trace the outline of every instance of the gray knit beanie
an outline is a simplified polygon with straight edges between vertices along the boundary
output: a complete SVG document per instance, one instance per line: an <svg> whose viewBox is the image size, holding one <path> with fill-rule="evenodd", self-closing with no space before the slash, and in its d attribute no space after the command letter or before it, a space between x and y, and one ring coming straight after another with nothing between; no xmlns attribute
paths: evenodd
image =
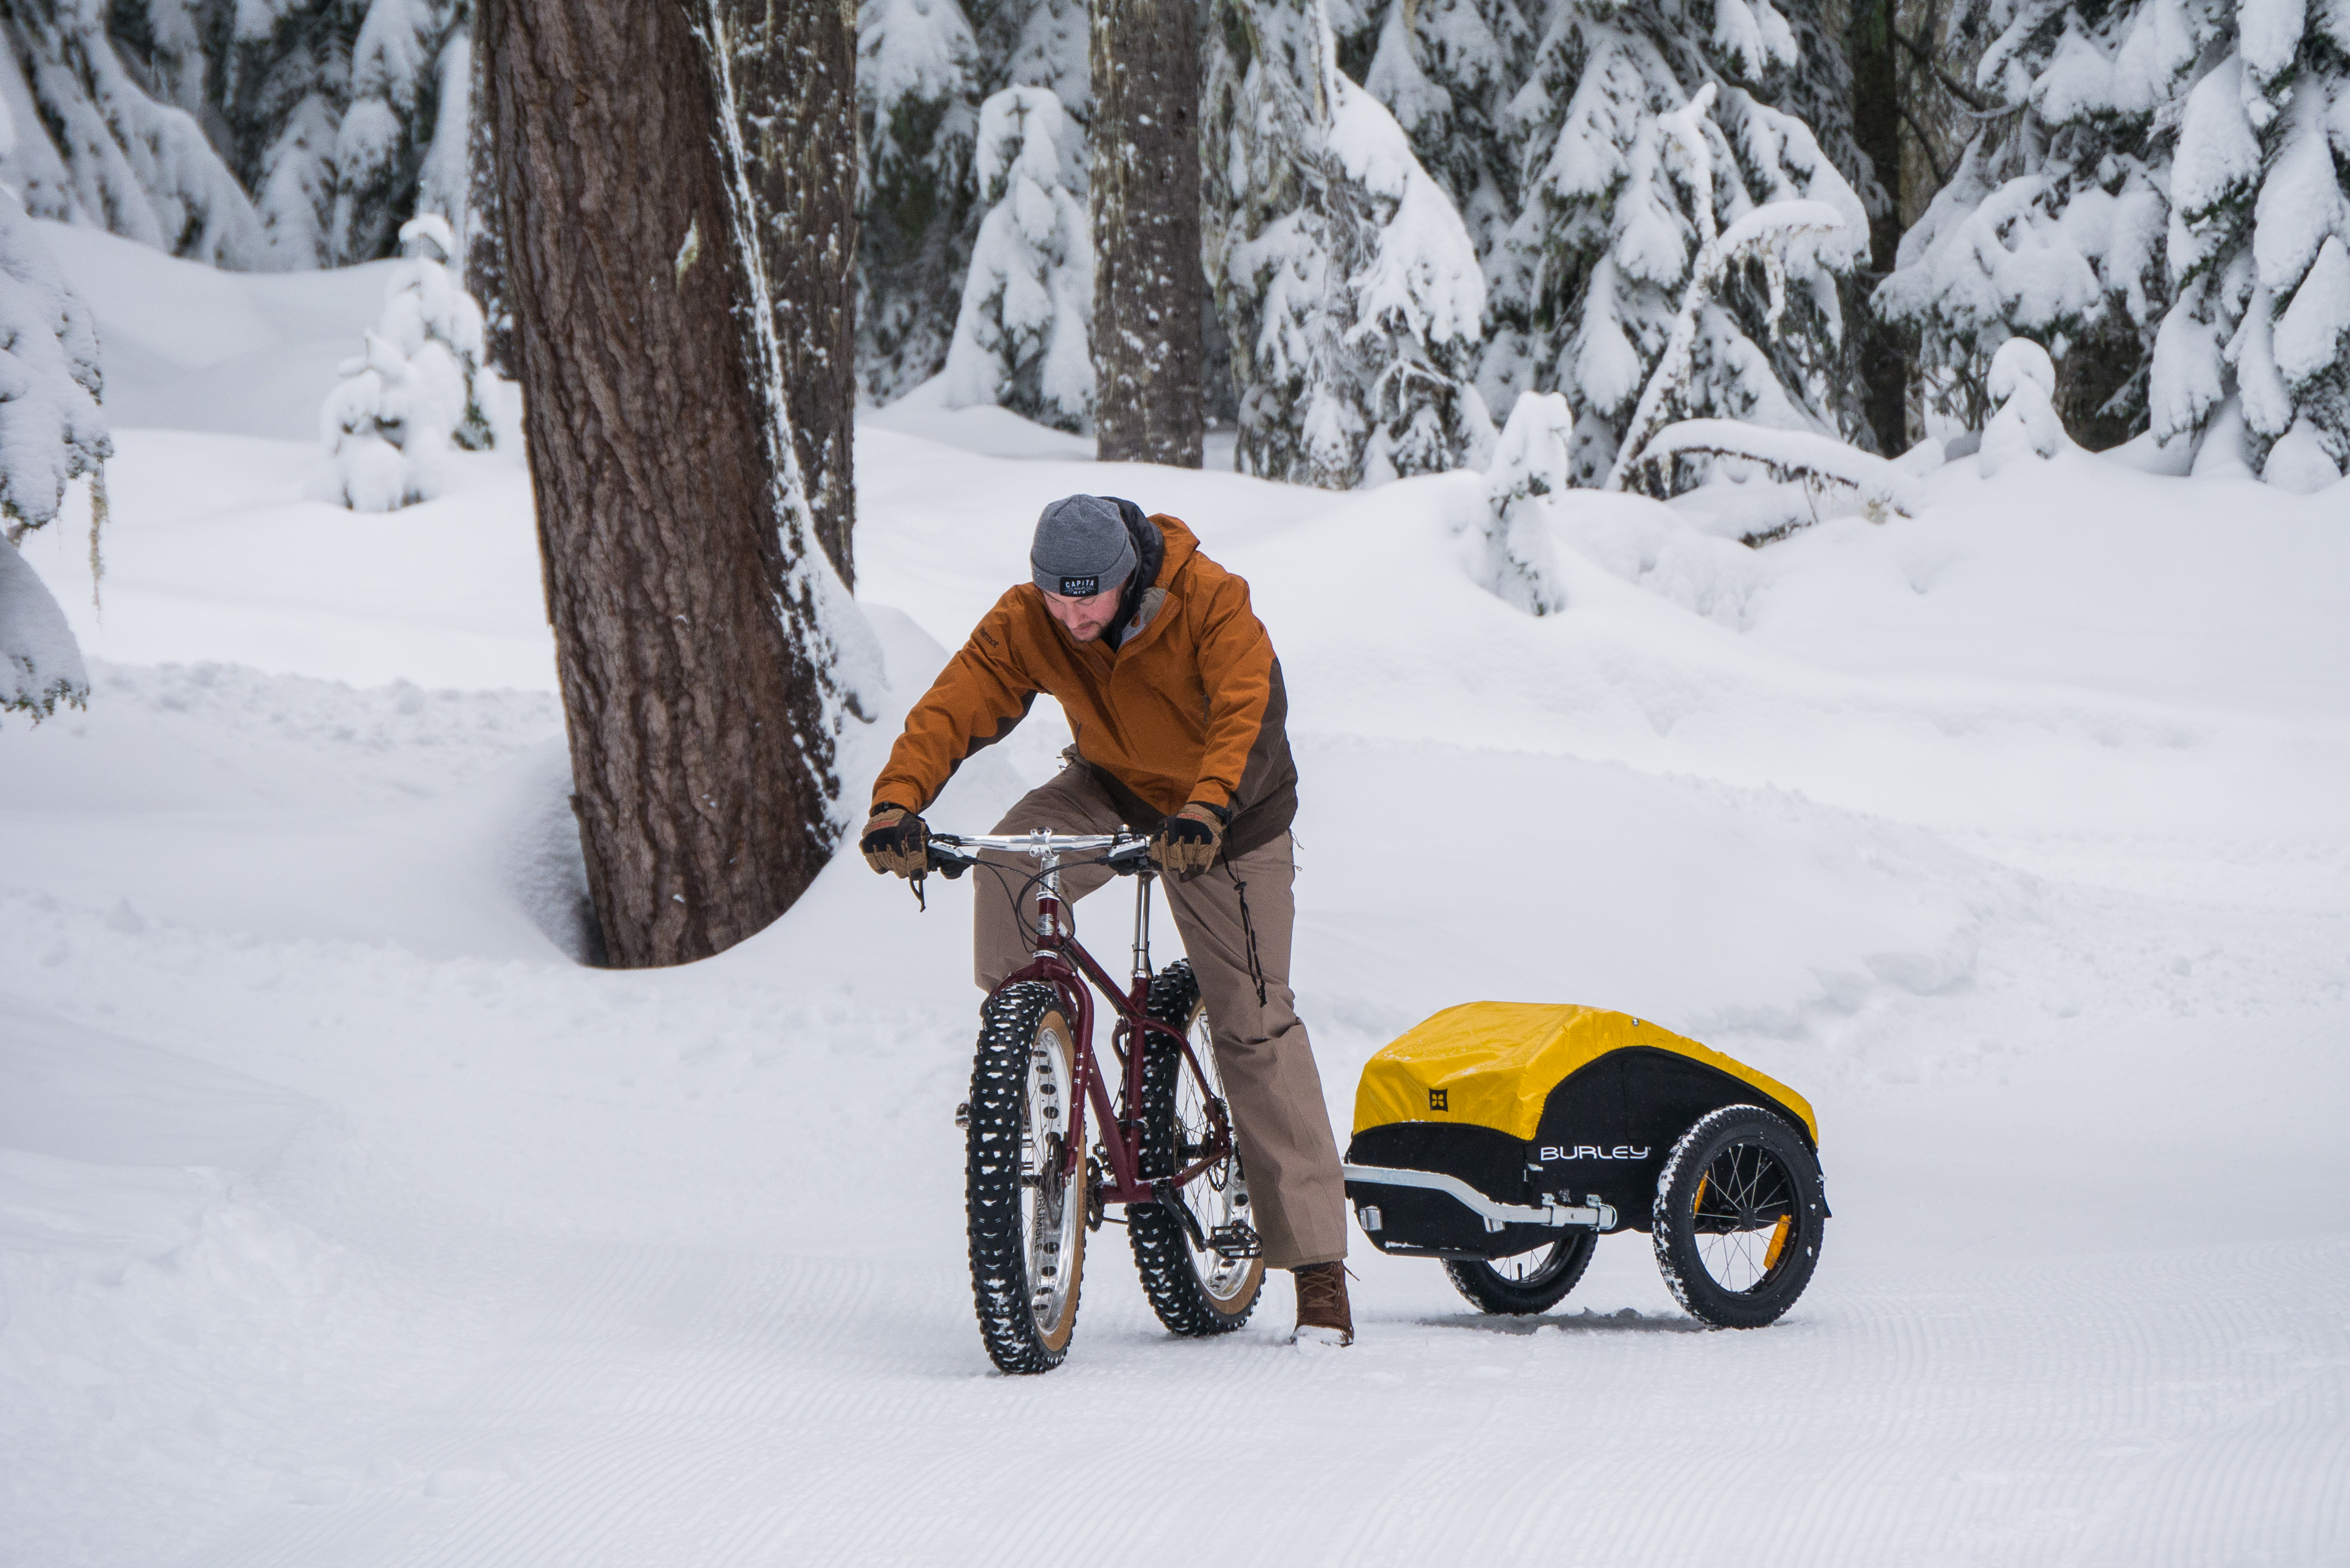
<svg viewBox="0 0 2350 1568"><path fill-rule="evenodd" d="M1043 591L1067 597L1087 597L1119 587L1133 571L1138 558L1132 539L1115 503L1098 496L1076 494L1054 502L1043 509L1030 553L1034 583Z"/></svg>

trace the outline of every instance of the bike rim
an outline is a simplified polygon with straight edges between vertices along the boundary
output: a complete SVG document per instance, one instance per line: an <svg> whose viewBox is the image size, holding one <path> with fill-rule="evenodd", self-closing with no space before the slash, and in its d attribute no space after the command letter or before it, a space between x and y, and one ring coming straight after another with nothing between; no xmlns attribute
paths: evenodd
<svg viewBox="0 0 2350 1568"><path fill-rule="evenodd" d="M1571 1263L1578 1239L1563 1238L1529 1251L1511 1257L1489 1260L1487 1265L1500 1280L1513 1286L1531 1287L1546 1283Z"/></svg>
<svg viewBox="0 0 2350 1568"><path fill-rule="evenodd" d="M1058 1331L1067 1315L1076 1274L1079 1229L1086 1219L1082 1192L1065 1172L1066 1132L1073 1083L1068 1043L1059 1030L1048 1024L1035 1034L1029 1057L1025 1117L1021 1155L1023 1249L1027 1260L1031 1311L1038 1330L1049 1336Z"/></svg>
<svg viewBox="0 0 2350 1568"><path fill-rule="evenodd" d="M1700 1179L1690 1213L1699 1262L1717 1287L1731 1294L1749 1295L1766 1288L1787 1264L1800 1201L1793 1174L1776 1156L1758 1143L1741 1142L1722 1149L1709 1163Z"/></svg>
<svg viewBox="0 0 2350 1568"><path fill-rule="evenodd" d="M1180 1170L1201 1157L1210 1127L1207 1101L1211 1095L1222 1099L1208 1017L1203 1007L1194 1008L1187 1033L1202 1076L1180 1069L1175 1108L1176 1168ZM1237 1222L1253 1223L1245 1179L1236 1149L1182 1187L1180 1198L1198 1221L1202 1234L1213 1234L1220 1227ZM1248 1290L1257 1260L1246 1257L1227 1258L1211 1250L1192 1252L1193 1266L1206 1293L1219 1301L1230 1301Z"/></svg>

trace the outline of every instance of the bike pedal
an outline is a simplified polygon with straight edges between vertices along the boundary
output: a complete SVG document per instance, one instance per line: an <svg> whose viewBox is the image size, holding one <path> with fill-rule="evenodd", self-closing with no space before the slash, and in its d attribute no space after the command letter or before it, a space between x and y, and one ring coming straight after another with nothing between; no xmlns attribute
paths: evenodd
<svg viewBox="0 0 2350 1568"><path fill-rule="evenodd" d="M1261 1257L1263 1251L1261 1238L1246 1221L1234 1221L1215 1228L1209 1237L1210 1248L1226 1260Z"/></svg>

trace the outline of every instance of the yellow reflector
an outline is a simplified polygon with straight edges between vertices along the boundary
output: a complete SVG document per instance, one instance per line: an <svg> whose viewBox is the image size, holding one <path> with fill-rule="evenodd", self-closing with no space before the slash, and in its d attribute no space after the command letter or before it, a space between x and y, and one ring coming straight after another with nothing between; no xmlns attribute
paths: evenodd
<svg viewBox="0 0 2350 1568"><path fill-rule="evenodd" d="M1775 1223L1771 1241L1766 1253L1765 1272L1777 1266L1792 1230L1792 1214L1781 1216Z"/></svg>

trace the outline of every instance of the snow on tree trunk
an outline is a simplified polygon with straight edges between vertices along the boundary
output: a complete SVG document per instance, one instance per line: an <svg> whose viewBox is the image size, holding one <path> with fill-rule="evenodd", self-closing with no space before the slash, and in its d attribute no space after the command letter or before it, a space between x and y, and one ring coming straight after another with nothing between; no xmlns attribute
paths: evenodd
<svg viewBox="0 0 2350 1568"><path fill-rule="evenodd" d="M112 447L98 402L102 387L98 345L89 317L24 212L5 192L0 192L0 711L26 711L36 723L61 701L78 706L86 700L88 683L77 644L54 599L16 547L22 535L56 519L71 481L83 474L98 475ZM19 135L12 106L0 105L0 156L8 153Z"/></svg>
<svg viewBox="0 0 2350 1568"><path fill-rule="evenodd" d="M261 223L251 202L189 112L149 98L130 74L108 35L105 0L14 0L0 8L0 34L7 57L0 59L0 91L16 128L16 146L0 162L0 180L12 186L33 216L91 223L178 255L229 266L257 266L265 257Z"/></svg>
<svg viewBox="0 0 2350 1568"><path fill-rule="evenodd" d="M1392 114L1339 72L1322 0L1216 0L1211 34L1202 145L1203 251L1240 385L1239 462L1250 473L1338 489L1483 462L1494 437L1483 400L1466 379L1476 349L1485 290L1473 244L1451 202L1419 163Z"/></svg>
<svg viewBox="0 0 2350 1568"><path fill-rule="evenodd" d="M2350 240L2350 183L2342 128L2350 107L2350 8L2279 0L2192 5L2186 0L2125 0L2094 16L2028 0L1973 0L1969 17L1996 37L1978 66L1977 84L2004 106L1974 137L1957 175L1903 242L1900 270L1879 289L1880 305L1920 331L1925 366L1946 384L1954 411L1980 413L1985 369L2008 337L2027 333L2046 342L2065 382L2086 388L2064 400L2071 429L2097 443L2149 429L2166 445L2219 438L2227 462L2260 466L2297 429L2285 465L2296 488L2310 482L2310 443L2338 471L2350 461L2350 395L2345 392L2345 317L2326 256Z"/></svg>
<svg viewBox="0 0 2350 1568"><path fill-rule="evenodd" d="M1195 468L1202 463L1205 281L1201 260L1197 0L1098 0L1094 12L1092 76L1097 87L1089 175L1095 270L1092 335L1096 380L1095 416L1098 456L1105 461L1138 461Z"/></svg>
<svg viewBox="0 0 2350 1568"><path fill-rule="evenodd" d="M1574 482L1599 485L1612 470L1642 390L1666 350L1700 251L1701 201L1725 231L1754 208L1787 202L1822 202L1844 219L1840 226L1757 254L1723 275L1694 324L1688 365L1675 389L1683 411L1850 437L1864 431L1850 373L1841 294L1866 248L1866 213L1859 197L1804 122L1735 82L1774 83L1792 95L1812 36L1766 0L1718 0L1708 33L1676 8L1554 0L1532 76L1511 104L1511 126L1523 157L1523 206L1495 254L1494 332L1479 373L1488 396L1512 396L1522 387L1561 389L1578 411ZM1705 92L1713 94L1699 129L1704 158L1673 156L1664 119Z"/></svg>
<svg viewBox="0 0 2350 1568"><path fill-rule="evenodd" d="M345 379L330 391L321 410L321 433L330 459L329 498L356 511L389 511L431 498L442 488L450 450L486 450L494 440L478 391L485 351L483 313L445 265L457 247L447 223L436 213L413 219L400 232L411 255L389 278L380 324L366 336L363 354L340 368Z"/></svg>
<svg viewBox="0 0 2350 1568"><path fill-rule="evenodd" d="M1522 392L1499 438L1487 479L1487 512L1478 542L1474 572L1481 585L1517 607L1535 616L1560 613L1567 604L1541 498L1565 491L1571 482L1574 415L1563 394Z"/></svg>
<svg viewBox="0 0 2350 1568"><path fill-rule="evenodd" d="M977 122L978 54L970 22L956 0L863 0L858 15L858 96L865 159L859 271L858 374L868 395L888 402L940 371L954 326L950 310L969 265L971 243L965 228L976 197L972 172Z"/></svg>
<svg viewBox="0 0 2350 1568"><path fill-rule="evenodd" d="M854 473L858 132L854 16L839 3L775 6L766 0L725 0L741 133L750 164L749 177L763 214L762 245L795 453L816 538L843 582L853 585Z"/></svg>
<svg viewBox="0 0 2350 1568"><path fill-rule="evenodd" d="M1081 433L1090 430L1095 389L1089 332L1094 299L1090 227L1085 200L1084 150L1056 96L1043 88L1013 87L991 97L983 107L976 160L990 209L979 231L944 370L949 407L999 404L1037 421Z"/></svg>
<svg viewBox="0 0 2350 1568"><path fill-rule="evenodd" d="M590 888L608 955L623 967L683 962L721 950L760 930L791 905L824 866L842 831L834 757L840 723L877 667L868 630L817 544L794 455L756 216L715 0L622 6L594 0L495 0L483 20L507 263L520 327L530 461ZM596 244L579 244L577 214L591 202L599 215Z"/></svg>

